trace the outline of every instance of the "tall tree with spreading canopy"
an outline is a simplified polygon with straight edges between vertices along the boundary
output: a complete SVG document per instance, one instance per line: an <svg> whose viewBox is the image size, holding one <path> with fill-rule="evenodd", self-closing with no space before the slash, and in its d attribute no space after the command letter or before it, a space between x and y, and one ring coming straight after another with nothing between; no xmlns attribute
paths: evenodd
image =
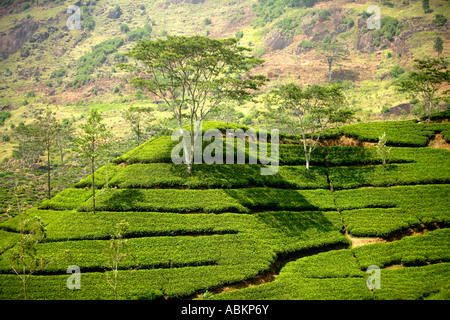
<svg viewBox="0 0 450 320"><path fill-rule="evenodd" d="M424 114L429 115L439 110L438 105L440 101L449 101L450 94L450 90L440 91L443 86L450 81L450 72L447 64L443 57L436 59L427 59L425 60L415 59L416 65L413 67L417 70L410 72L407 79L396 84L398 92L410 93L412 97L420 96L421 100L421 104Z"/></svg>
<svg viewBox="0 0 450 320"><path fill-rule="evenodd" d="M143 134L143 128L144 124L148 121L152 110L150 108L144 107L131 106L123 112L123 118L128 121L131 125L131 129L132 133L136 136L137 142L138 147L141 142Z"/></svg>
<svg viewBox="0 0 450 320"><path fill-rule="evenodd" d="M75 140L75 145L74 150L79 153L80 157L84 158L90 162L90 168L92 179L93 209L93 213L95 214L95 171L98 160L104 155L104 151L107 149L111 142L112 134L102 122L102 116L96 109L92 109L86 123L81 125L76 139Z"/></svg>
<svg viewBox="0 0 450 320"><path fill-rule="evenodd" d="M44 153L44 149L42 145L37 138L34 133L34 127L32 123L25 125L24 123L20 123L19 125L14 128L13 133L14 138L17 144L14 146L13 153L13 157L20 160L22 164L22 169L28 168L37 163L40 158Z"/></svg>
<svg viewBox="0 0 450 320"><path fill-rule="evenodd" d="M324 42L317 44L316 49L319 55L326 61L328 68L328 77L330 82L332 79L332 67L338 62L343 60L347 60L347 56L349 55L349 51L346 48L346 44L341 42L332 41L328 43Z"/></svg>
<svg viewBox="0 0 450 320"><path fill-rule="evenodd" d="M182 123L182 115L186 115L189 119L190 137L190 145L184 144L183 149L187 171L191 172L193 163L194 149L196 138L194 134L205 117L214 107L219 106L224 100L235 100L240 101L252 98L252 93L260 88L266 82L266 77L261 75L251 76L247 74L254 66L261 65L264 61L246 54L250 49L237 45L237 39L212 39L202 36L168 36L167 39L161 39L146 41L141 41L126 54L136 60L139 64L118 64L119 67L131 71L138 72L139 76L132 78L131 82L134 86L148 91L157 96L167 104L176 116L180 132L183 132ZM193 128L195 123L197 128Z"/></svg>
<svg viewBox="0 0 450 320"><path fill-rule="evenodd" d="M47 155L47 196L50 200L51 196L51 148L56 141L61 130L61 125L55 116L57 114L53 112L47 107L44 115L39 115L33 123L32 126L32 132L44 147L44 149Z"/></svg>
<svg viewBox="0 0 450 320"><path fill-rule="evenodd" d="M324 130L334 123L344 123L350 120L353 116L354 112L347 104L341 86L336 84L330 86L324 85L317 85L309 86L303 89L296 82L283 85L277 89L271 91L266 100L268 107L277 106L278 121L290 130L292 134L301 134L306 163L306 168L309 170L311 155L317 145Z"/></svg>

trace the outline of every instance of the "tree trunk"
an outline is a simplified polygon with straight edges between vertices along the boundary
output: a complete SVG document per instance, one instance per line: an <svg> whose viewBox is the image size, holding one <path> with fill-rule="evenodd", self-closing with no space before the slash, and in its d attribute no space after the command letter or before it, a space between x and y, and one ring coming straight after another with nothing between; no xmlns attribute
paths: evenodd
<svg viewBox="0 0 450 320"><path fill-rule="evenodd" d="M189 174L191 173L193 168L194 152L194 137L191 133L190 149L189 160L187 164L187 171Z"/></svg>
<svg viewBox="0 0 450 320"><path fill-rule="evenodd" d="M140 144L140 126L138 122L137 127L136 133L137 137L137 143L139 147Z"/></svg>
<svg viewBox="0 0 450 320"><path fill-rule="evenodd" d="M310 155L307 151L305 154L306 165L306 169L310 170L309 169L310 159Z"/></svg>
<svg viewBox="0 0 450 320"><path fill-rule="evenodd" d="M115 267L114 274L115 277L114 282L115 280L114 286L114 290L115 300L117 300L117 292L118 276L118 267L116 263L116 269Z"/></svg>
<svg viewBox="0 0 450 320"><path fill-rule="evenodd" d="M95 172L94 159L92 159L91 167L92 175L92 183L93 199L93 214L95 214Z"/></svg>
<svg viewBox="0 0 450 320"><path fill-rule="evenodd" d="M63 150L63 144L61 141L59 144L60 155L61 163L62 165L64 161L63 162L64 157Z"/></svg>
<svg viewBox="0 0 450 320"><path fill-rule="evenodd" d="M26 279L22 279L23 284L24 300L27 300L27 296L26 283Z"/></svg>
<svg viewBox="0 0 450 320"><path fill-rule="evenodd" d="M48 191L48 199L52 198L51 197L51 187L50 166L50 148L51 147L47 146L47 153L48 157L47 158L47 163L48 179L47 183Z"/></svg>

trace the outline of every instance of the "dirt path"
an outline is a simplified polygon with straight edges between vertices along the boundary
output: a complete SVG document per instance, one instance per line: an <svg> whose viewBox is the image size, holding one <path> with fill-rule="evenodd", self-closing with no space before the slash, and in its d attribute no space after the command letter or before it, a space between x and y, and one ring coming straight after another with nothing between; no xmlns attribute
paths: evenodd
<svg viewBox="0 0 450 320"><path fill-rule="evenodd" d="M255 286L275 281L279 273L286 263L300 259L306 257L315 255L322 252L326 252L335 250L339 250L347 248L344 244L336 244L332 245L305 250L296 251L289 254L283 256L279 256L272 264L268 270L259 275L250 279L240 281L222 286L207 290L212 295ZM184 298L187 299L197 299L201 298L202 294L201 293L197 293Z"/></svg>
<svg viewBox="0 0 450 320"><path fill-rule="evenodd" d="M351 248L354 248L359 247L365 245L376 243L384 243L388 242L388 241L382 238L376 238L378 237L373 238L367 237L368 238L363 238L353 237L347 233L346 236L351 242L352 243Z"/></svg>

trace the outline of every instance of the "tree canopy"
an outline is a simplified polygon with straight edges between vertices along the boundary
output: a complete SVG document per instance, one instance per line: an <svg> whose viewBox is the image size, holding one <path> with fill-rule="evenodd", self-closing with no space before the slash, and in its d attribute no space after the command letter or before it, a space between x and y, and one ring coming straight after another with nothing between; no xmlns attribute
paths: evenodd
<svg viewBox="0 0 450 320"><path fill-rule="evenodd" d="M347 104L341 86L337 84L331 85L315 85L302 88L297 83L289 83L273 91L267 101L269 105L278 107L279 122L290 128L291 133L296 134L301 134L306 160L306 168L309 168L310 157L313 150L315 149L323 131L333 123L344 123L351 119L354 113Z"/></svg>
<svg viewBox="0 0 450 320"><path fill-rule="evenodd" d="M439 93L441 87L450 80L450 72L444 58L437 59L424 59L426 60L415 59L416 64L414 67L416 71L410 72L407 79L402 81L397 84L397 90L400 92L410 93L414 97L419 96L422 101L423 112L428 115L438 110L438 104L441 100L448 101L449 99L449 90Z"/></svg>
<svg viewBox="0 0 450 320"><path fill-rule="evenodd" d="M131 82L134 86L148 91L157 96L167 104L173 112L177 119L179 129L182 130L182 114L189 118L191 134L194 130L194 123L202 121L211 110L227 100L236 100L240 101L252 98L252 94L265 83L266 77L259 75L253 76L248 73L252 68L263 63L263 61L247 54L250 49L237 45L238 40L234 38L224 39L212 39L202 36L168 36L167 39L159 39L147 41L141 41L126 54L140 63L136 64L118 64L119 67L136 73ZM194 142L194 138L192 134L190 150L184 149L188 171L190 171L192 162Z"/></svg>
<svg viewBox="0 0 450 320"><path fill-rule="evenodd" d="M345 43L333 41L328 42L323 42L319 44L316 49L319 55L324 58L328 66L329 78L330 82L332 78L332 68L334 64L340 61L345 60L349 52L345 47Z"/></svg>

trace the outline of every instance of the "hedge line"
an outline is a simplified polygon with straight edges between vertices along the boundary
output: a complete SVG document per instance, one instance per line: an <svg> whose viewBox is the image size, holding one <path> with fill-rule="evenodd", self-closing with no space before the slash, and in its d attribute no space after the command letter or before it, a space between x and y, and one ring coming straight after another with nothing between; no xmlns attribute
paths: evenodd
<svg viewBox="0 0 450 320"><path fill-rule="evenodd" d="M256 286L214 295L212 299L242 299L246 300L267 299L411 299L420 299L433 293L448 287L450 281L447 275L450 269L449 256L449 241L450 234L448 230L435 230L424 235L408 237L392 243L381 243L363 246L357 248L326 252L287 263L281 270L275 281ZM381 268L381 277L380 289L375 289L373 296L366 285L366 280L369 275L363 271L370 265L377 265ZM408 268L390 269L383 268L398 263L405 263ZM427 262L438 263L426 266Z"/></svg>
<svg viewBox="0 0 450 320"><path fill-rule="evenodd" d="M330 188L326 176L326 169L323 167L313 167L309 170L302 166L280 166L276 175L261 175L261 168L264 166L256 165L244 165L240 164L230 165L211 165L203 164L195 166L193 172L189 174L184 166L162 163L153 163L151 164L133 164L124 168L113 177L109 183L110 187L127 188L161 188L184 187L192 189L201 188L225 188L268 187L301 189Z"/></svg>
<svg viewBox="0 0 450 320"><path fill-rule="evenodd" d="M144 164L136 163L124 168L113 165L104 166L97 171L96 178L96 187L101 187L107 182L109 187L130 188L170 188L175 187L198 188L223 188L260 187L265 186L269 187L298 189L329 188L325 168L321 166L314 166L308 171L302 166L283 165L278 168L278 172L274 175L261 176L261 165L238 164L230 165L212 165L202 164L194 166L194 170L191 174L187 173L184 165L176 165L168 163L152 163ZM450 164L449 151L444 149L396 147L391 149L386 170L380 165L380 161L375 148L351 147L329 147L324 149L327 163L329 167L328 173L334 189L344 189L368 186L384 186L435 183L450 183L450 173L447 169ZM286 145L281 149L282 163L301 163L301 151L298 146ZM78 187L91 187L91 177L89 176L74 186ZM320 150L314 155L318 159L323 156Z"/></svg>
<svg viewBox="0 0 450 320"><path fill-rule="evenodd" d="M329 167L329 177L332 183L333 189L345 189L369 186L383 186L442 183L450 183L450 172L448 168L450 165L450 154L449 150L428 148L394 148L391 151L390 163L384 169L381 165L373 166L351 166ZM367 150L360 152L369 154L366 159L373 159L379 163L372 155L376 152L375 148L362 148ZM357 153L357 149L351 152L340 152L346 150L341 147L333 153L338 155L333 159L343 159L338 156L347 153ZM401 162L411 162L409 163L399 163ZM347 158L352 160L352 157ZM358 161L365 161L361 159Z"/></svg>
<svg viewBox="0 0 450 320"><path fill-rule="evenodd" d="M159 297L163 294L172 298L183 297L195 293L213 289L214 287L251 278L269 269L276 258L302 251L333 245L349 246L348 239L340 233L340 222L337 212L266 212L253 215L241 215L235 214L190 216L166 213L147 213L148 230L170 229L173 221L179 220L172 230L177 230L182 224L197 223L200 228L202 220L210 221L209 225L224 227L228 224L237 225L240 233L199 237L189 237L179 236L169 237L129 238L126 252L129 256L121 267L125 269L139 265L140 270L132 271L129 275L123 270L119 288L119 297L128 299L150 297ZM86 240L82 241L63 241L42 243L38 245L37 254L45 256L63 255L64 250L68 249L71 257L69 261L61 260L49 267L45 276L41 275L33 276L29 285L31 299L112 299L102 272L104 267L101 253L108 244L108 240ZM82 271L82 290L74 294L64 287L68 276L48 275L49 272L65 273L67 266L72 264L80 266ZM17 278L0 273L1 282L8 283L0 293L0 297L8 299L12 297L20 299L21 289ZM80 225L75 228L81 233L90 233L89 228L100 224L107 230L108 214L112 216L118 213L98 213L104 216L99 218L84 214L86 221L86 231ZM61 212L52 212L61 217L54 217L50 210L41 216L48 229L48 235L55 240L56 222L64 219ZM3 261L0 265L1 272L11 272ZM66 211L65 218L74 211ZM58 235L59 239L63 238L61 230ZM157 268L152 270L142 270L144 268ZM74 230L70 230L66 234L73 234ZM173 268L169 268L169 259ZM139 218L144 219L144 212ZM152 221L157 227L153 229ZM213 262L217 265L207 266ZM88 271L99 271L94 274ZM152 296L156 291L160 294Z"/></svg>
<svg viewBox="0 0 450 320"><path fill-rule="evenodd" d="M374 292L375 298L379 300L418 300L431 298L432 299L448 299L448 290L450 283L448 275L450 272L450 263L439 263L430 265L415 267L388 269L381 270L381 288Z"/></svg>
<svg viewBox="0 0 450 320"><path fill-rule="evenodd" d="M376 265L382 268L394 265L401 264L407 266L414 266L423 265L429 263L450 262L450 230L446 229L439 229L429 232L423 235L419 235L402 238L401 240L388 243L378 243L359 247L352 249L353 253L362 269L366 269L371 265Z"/></svg>
<svg viewBox="0 0 450 320"><path fill-rule="evenodd" d="M88 189L71 188L67 188L56 195L53 198L44 200L38 207L41 209L66 210L70 210L75 209L83 203L92 196L92 191Z"/></svg>
<svg viewBox="0 0 450 320"><path fill-rule="evenodd" d="M103 189L96 194L96 211L114 211L118 212L131 211L175 212L182 213L201 212L220 213L224 212L249 213L251 209L260 211L269 210L336 210L330 191L325 189L307 190L298 190L267 188L245 188L243 189L218 189L196 190L160 189ZM74 189L65 189L65 193L46 201L39 207L45 209L64 210L76 207L78 211L92 211L92 197L83 202L60 205L79 195L80 191L86 192L90 190Z"/></svg>
<svg viewBox="0 0 450 320"><path fill-rule="evenodd" d="M397 186L386 188L370 188L334 191L337 206L340 210L347 229L353 236L373 236L388 237L394 233L408 228L437 223L443 226L450 225L448 198L450 190L450 184L437 185Z"/></svg>
<svg viewBox="0 0 450 320"><path fill-rule="evenodd" d="M436 133L446 131L450 128L450 123L430 123L432 124L420 123L412 120L410 121L395 121L383 122L361 123L326 129L323 136L325 138L335 138L344 135L348 137L352 137L360 141L377 142L380 135L386 132L387 142L389 145L398 146L423 147L427 145L430 138Z"/></svg>

